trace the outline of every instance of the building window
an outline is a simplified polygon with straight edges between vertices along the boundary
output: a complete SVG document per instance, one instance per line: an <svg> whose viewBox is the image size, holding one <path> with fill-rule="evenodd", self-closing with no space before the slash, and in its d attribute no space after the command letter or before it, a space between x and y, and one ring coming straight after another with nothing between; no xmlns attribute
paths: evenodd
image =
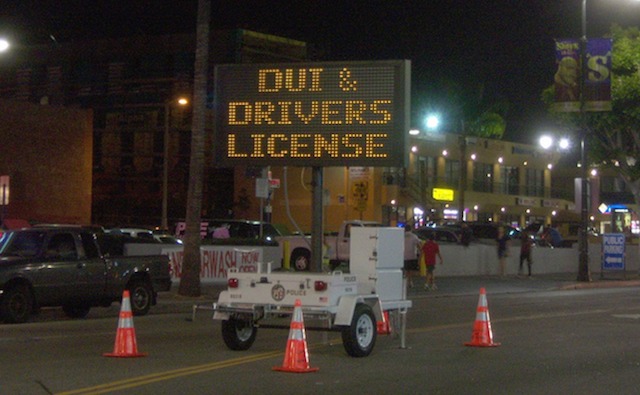
<svg viewBox="0 0 640 395"><path fill-rule="evenodd" d="M493 177L493 165L486 163L479 163L475 162L473 165L473 176L472 185L473 191L480 192L485 192L492 193Z"/></svg>
<svg viewBox="0 0 640 395"><path fill-rule="evenodd" d="M501 166L501 183L501 193L505 194L514 195L519 195L519 169L516 167Z"/></svg>
<svg viewBox="0 0 640 395"><path fill-rule="evenodd" d="M544 177L543 170L535 169L527 169L526 174L526 195L529 196L543 197L544 191Z"/></svg>
<svg viewBox="0 0 640 395"><path fill-rule="evenodd" d="M460 178L460 161L456 160L445 160L444 177L444 181L447 186L454 189L458 187Z"/></svg>
<svg viewBox="0 0 640 395"><path fill-rule="evenodd" d="M426 157L420 156L418 162L419 170L418 168L419 185L424 188L436 185L437 167L437 159L434 157Z"/></svg>

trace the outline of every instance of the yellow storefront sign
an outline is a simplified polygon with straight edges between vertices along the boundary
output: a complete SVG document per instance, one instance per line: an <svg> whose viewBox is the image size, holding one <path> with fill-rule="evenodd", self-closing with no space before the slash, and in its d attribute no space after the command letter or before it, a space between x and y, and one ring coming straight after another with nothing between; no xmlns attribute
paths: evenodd
<svg viewBox="0 0 640 395"><path fill-rule="evenodd" d="M454 199L454 190L450 189L438 188L433 188L432 195L432 196L435 200L444 201L453 201Z"/></svg>

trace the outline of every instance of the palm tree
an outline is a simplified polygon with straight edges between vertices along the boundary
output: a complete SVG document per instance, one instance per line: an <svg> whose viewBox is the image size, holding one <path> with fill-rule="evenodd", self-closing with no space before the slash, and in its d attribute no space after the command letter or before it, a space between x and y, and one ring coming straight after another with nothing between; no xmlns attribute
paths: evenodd
<svg viewBox="0 0 640 395"><path fill-rule="evenodd" d="M189 180L186 215L186 227L184 239L184 253L180 283L178 293L185 296L200 296L201 292L200 273L200 229L205 157L204 153L205 139L205 128L206 94L208 67L210 8L210 0L198 0L196 57L195 61L193 111L191 151L189 173Z"/></svg>

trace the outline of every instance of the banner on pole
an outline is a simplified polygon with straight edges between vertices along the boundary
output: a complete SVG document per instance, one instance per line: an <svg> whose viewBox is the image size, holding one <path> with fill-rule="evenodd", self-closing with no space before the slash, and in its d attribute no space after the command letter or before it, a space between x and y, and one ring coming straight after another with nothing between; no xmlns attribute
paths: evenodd
<svg viewBox="0 0 640 395"><path fill-rule="evenodd" d="M612 39L596 38L588 40L586 48L586 75L584 87L585 111L611 111L611 61ZM554 110L564 112L580 112L580 60L580 41L573 39L556 40L556 62L557 68L554 77L555 105Z"/></svg>

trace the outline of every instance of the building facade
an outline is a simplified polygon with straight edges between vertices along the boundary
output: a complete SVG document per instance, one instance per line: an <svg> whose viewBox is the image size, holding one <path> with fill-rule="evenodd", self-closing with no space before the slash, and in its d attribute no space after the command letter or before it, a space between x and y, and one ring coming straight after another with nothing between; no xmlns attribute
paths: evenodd
<svg viewBox="0 0 640 395"><path fill-rule="evenodd" d="M196 44L195 34L133 37L127 39L65 43L15 49L0 58L0 98L59 107L91 109L93 114L92 186L91 221L106 226L140 225L157 226L161 224L163 194L167 195L169 224L185 216L191 136L190 107L175 105L179 97L191 98ZM213 31L210 38L210 74L212 80L215 63L288 62L306 59L306 43L245 30ZM233 212L233 169L217 167L208 149L203 208L203 217L227 217ZM212 131L208 130L208 147L212 144ZM214 102L210 87L209 102ZM168 182L162 182L168 172Z"/></svg>

